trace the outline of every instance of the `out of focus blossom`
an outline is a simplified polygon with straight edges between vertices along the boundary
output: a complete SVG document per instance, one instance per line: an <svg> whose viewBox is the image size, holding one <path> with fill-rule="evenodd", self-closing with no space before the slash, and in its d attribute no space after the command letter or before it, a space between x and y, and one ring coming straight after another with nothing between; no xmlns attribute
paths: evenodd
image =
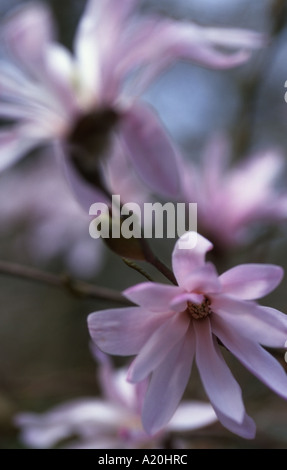
<svg viewBox="0 0 287 470"><path fill-rule="evenodd" d="M142 428L140 414L142 402L147 385L146 381L133 386L126 381L127 369L114 370L108 358L102 354L97 355L101 362L99 369L99 380L104 398L81 399L61 405L46 413L42 414L23 413L16 417L15 422L22 430L21 435L22 441L28 446L35 448L49 448L69 440L71 442L65 444L65 448L80 449L159 448L164 447L164 440L170 432L181 432L199 429L216 421L216 416L211 406L200 402L183 402L174 417L165 430L153 437L146 434Z"/></svg>
<svg viewBox="0 0 287 470"><path fill-rule="evenodd" d="M283 271L279 266L263 264L241 264L218 276L213 264L205 261L205 255L213 246L208 240L194 232L190 232L179 239L173 252L172 263L178 286L173 286L147 282L128 289L123 294L130 300L140 306L99 311L90 315L88 321L91 336L97 346L106 353L124 356L136 355L128 373L128 380L134 384L150 378L142 410L142 420L145 431L153 434L164 428L172 417L181 399L190 376L192 365L195 359L206 392L221 423L231 431L245 438L253 438L255 434L255 424L245 411L240 387L225 363L219 346L218 340L259 379L282 397L287 398L287 379L284 369L262 346L284 348L287 335L287 316L273 308L259 306L254 300L262 297L275 289L282 279Z"/></svg>
<svg viewBox="0 0 287 470"><path fill-rule="evenodd" d="M13 234L15 253L26 251L31 259L41 263L52 261L58 258L63 258L67 270L77 276L88 277L98 272L103 264L105 249L101 241L92 240L89 234L89 228L90 218L73 198L66 183L53 158L44 158L36 161L27 169L15 169L0 180L0 234L4 237Z"/></svg>
<svg viewBox="0 0 287 470"><path fill-rule="evenodd" d="M2 44L4 48L0 65L0 117L13 122L0 131L0 169L6 168L36 146L59 142L68 164L68 172L76 192L86 196L82 202L88 206L97 201L91 187L101 186L99 171L99 158L106 154L110 143L121 143L141 177L154 189L166 195L175 196L179 190L179 180L175 150L155 114L149 107L139 101L138 97L156 77L177 60L186 59L201 65L216 68L226 68L240 64L249 58L251 50L263 45L262 35L247 30L204 28L194 24L151 16L132 15L138 0L89 0L79 24L74 43L74 55L55 41L50 14L42 4L30 4L16 12L2 25L1 32ZM82 190L83 183L92 191Z"/></svg>
<svg viewBox="0 0 287 470"><path fill-rule="evenodd" d="M231 168L229 159L231 151L225 138L213 138L206 149L198 166L192 163L184 163L182 170L182 185L185 202L194 202L198 204L198 223L201 233L205 234L222 249L228 248L253 241L254 237L267 228L275 224L287 222L287 191L280 189L276 183L285 170L285 158L280 152L273 150L259 152L235 164Z"/></svg>

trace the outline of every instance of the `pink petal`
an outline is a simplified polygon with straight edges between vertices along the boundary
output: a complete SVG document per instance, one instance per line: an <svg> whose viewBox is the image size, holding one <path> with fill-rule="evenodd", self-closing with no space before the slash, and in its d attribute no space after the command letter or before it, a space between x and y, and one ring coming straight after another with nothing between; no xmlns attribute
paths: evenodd
<svg viewBox="0 0 287 470"><path fill-rule="evenodd" d="M147 106L138 103L122 115L121 125L120 130L124 146L134 165L139 175L143 180L147 184L158 193L162 194L165 196L176 197L179 192L179 176L176 153L170 140L157 118L155 113Z"/></svg>
<svg viewBox="0 0 287 470"><path fill-rule="evenodd" d="M241 389L225 363L216 340L212 336L209 319L198 321L193 322L196 335L196 361L200 375L206 391L213 406L222 413L233 421L241 424L244 418L245 411L242 399Z"/></svg>
<svg viewBox="0 0 287 470"><path fill-rule="evenodd" d="M256 426L253 420L245 413L242 423L238 423L234 421L215 408L215 411L219 420L223 425L225 427L234 433L245 439L252 439L255 437L256 431Z"/></svg>
<svg viewBox="0 0 287 470"><path fill-rule="evenodd" d="M30 150L34 147L36 147L39 142L37 139L33 139L25 138L25 128L20 126L16 126L14 127L10 127L9 131L4 130L0 132L0 171L4 170L19 160Z"/></svg>
<svg viewBox="0 0 287 470"><path fill-rule="evenodd" d="M170 304L172 300L175 296L179 295L181 291L179 287L155 283L146 282L127 289L123 293L123 295L136 304L137 304L144 308L147 308L151 311L160 312L164 312L171 311Z"/></svg>
<svg viewBox="0 0 287 470"><path fill-rule="evenodd" d="M260 298L266 295L275 289L282 280L284 273L283 269L281 267L273 265L255 264L246 264L237 266L227 271L219 277L221 283L223 292L236 298L248 300Z"/></svg>
<svg viewBox="0 0 287 470"><path fill-rule="evenodd" d="M194 356L194 337L190 329L186 335L185 340L177 344L170 352L166 358L152 374L151 380L148 389L143 406L142 417L143 426L146 432L151 435L155 434L165 426L171 418L175 411L181 399L190 376L192 364Z"/></svg>
<svg viewBox="0 0 287 470"><path fill-rule="evenodd" d="M101 350L109 354L128 356L137 354L145 344L154 331L165 321L169 318L169 315L150 312L139 307L128 307L128 308L105 310L91 314L88 318L88 324L91 337Z"/></svg>
<svg viewBox="0 0 287 470"><path fill-rule="evenodd" d="M182 341L183 336L185 335L190 324L190 320L188 316L183 314L178 314L173 316L169 319L155 331L141 350L129 369L128 378L130 382L135 383L147 378L150 373L160 366L161 363L164 362L166 357L169 353L178 343Z"/></svg>
<svg viewBox="0 0 287 470"><path fill-rule="evenodd" d="M4 37L7 42L8 46L15 56L23 62L28 69L36 67L42 59L42 54L48 44L52 39L53 35L51 18L48 9L42 4L35 4L37 3L26 6L22 6L5 24L3 28Z"/></svg>
<svg viewBox="0 0 287 470"><path fill-rule="evenodd" d="M212 263L209 262L195 270L189 275L186 277L183 287L190 292L193 291L197 292L210 293L215 293L221 291L221 286L218 277L217 271Z"/></svg>
<svg viewBox="0 0 287 470"><path fill-rule="evenodd" d="M245 367L265 384L278 394L284 398L287 398L287 377L283 368L273 356L256 343L248 339L241 336L237 331L233 331L221 318L216 317L213 323L214 332L222 342L245 366Z"/></svg>
<svg viewBox="0 0 287 470"><path fill-rule="evenodd" d="M187 402L187 401L180 404L171 420L167 426L168 430L175 432L189 431L202 428L202 427L207 426L217 421L217 418L213 408L210 404L205 403L201 402L193 401Z"/></svg>
<svg viewBox="0 0 287 470"><path fill-rule="evenodd" d="M267 307L263 307L251 302L241 301L228 297L221 296L217 298L213 297L211 307L215 314L211 318L212 323L218 314L222 320L228 327L232 328L242 336L266 346L283 348L287 337L287 316L277 310Z"/></svg>
<svg viewBox="0 0 287 470"><path fill-rule="evenodd" d="M190 247L188 247L188 242L186 245L186 233L178 240L175 246L172 256L172 260L173 270L179 285L184 287L186 284L186 279L193 274L193 272L198 268L203 267L205 262L205 258L206 252L212 249L213 245L205 238L198 234L196 234L196 244L194 247L194 239L192 236L190 239ZM184 245L181 243L184 239ZM186 247L183 250L182 246ZM191 231L191 236L193 233Z"/></svg>
<svg viewBox="0 0 287 470"><path fill-rule="evenodd" d="M170 308L174 311L178 313L183 312L187 307L187 302L189 302L200 305L204 300L204 296L201 294L189 293L185 293L174 298L170 305Z"/></svg>

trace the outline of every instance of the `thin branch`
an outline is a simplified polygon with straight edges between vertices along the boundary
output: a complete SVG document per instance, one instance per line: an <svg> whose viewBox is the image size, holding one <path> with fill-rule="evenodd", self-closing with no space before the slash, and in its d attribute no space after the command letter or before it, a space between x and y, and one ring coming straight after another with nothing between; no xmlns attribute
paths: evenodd
<svg viewBox="0 0 287 470"><path fill-rule="evenodd" d="M0 274L8 276L15 277L51 286L56 288L63 289L76 296L84 298L88 298L113 302L125 305L132 305L129 300L123 297L120 292L110 289L97 286L77 280L72 279L69 275L57 275L33 268L12 263L3 261L0 261Z"/></svg>
<svg viewBox="0 0 287 470"><path fill-rule="evenodd" d="M131 260L126 258L122 258L123 262L130 268L136 271L146 278L148 281L153 282L155 282L154 281L150 275L141 267Z"/></svg>

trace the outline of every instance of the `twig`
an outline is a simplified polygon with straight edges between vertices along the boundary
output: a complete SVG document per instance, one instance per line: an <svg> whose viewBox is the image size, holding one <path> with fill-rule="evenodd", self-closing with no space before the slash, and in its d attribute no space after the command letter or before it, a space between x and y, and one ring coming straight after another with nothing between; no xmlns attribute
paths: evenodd
<svg viewBox="0 0 287 470"><path fill-rule="evenodd" d="M130 301L123 297L120 292L110 289L97 286L77 280L72 279L69 275L57 275L33 268L12 263L3 261L0 261L0 274L8 276L15 277L55 287L56 288L64 289L70 293L79 297L82 297L119 303L125 305L131 305Z"/></svg>

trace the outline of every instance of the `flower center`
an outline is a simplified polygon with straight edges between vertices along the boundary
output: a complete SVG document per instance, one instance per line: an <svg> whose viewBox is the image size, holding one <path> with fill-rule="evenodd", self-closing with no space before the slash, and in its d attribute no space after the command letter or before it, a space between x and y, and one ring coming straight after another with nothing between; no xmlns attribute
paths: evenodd
<svg viewBox="0 0 287 470"><path fill-rule="evenodd" d="M69 155L72 162L81 175L89 182L94 185L98 182L99 174L99 163L106 155L109 150L112 133L116 127L120 119L120 115L116 111L111 108L104 108L97 111L91 112L78 118L67 138L69 146Z"/></svg>
<svg viewBox="0 0 287 470"><path fill-rule="evenodd" d="M196 304L192 302L188 301L187 303L187 307L186 311L192 318L196 320L200 320L205 318L212 313L212 311L210 307L211 302L210 302L209 298L205 297L202 303L200 304Z"/></svg>

